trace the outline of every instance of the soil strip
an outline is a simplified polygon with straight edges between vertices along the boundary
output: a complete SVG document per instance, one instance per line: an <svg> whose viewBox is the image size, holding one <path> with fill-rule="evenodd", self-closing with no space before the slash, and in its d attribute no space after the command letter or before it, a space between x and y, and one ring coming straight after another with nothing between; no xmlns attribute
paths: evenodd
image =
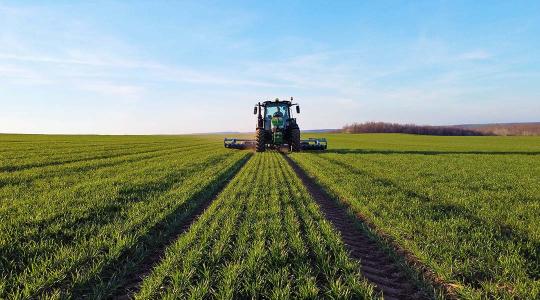
<svg viewBox="0 0 540 300"><path fill-rule="evenodd" d="M372 237L357 224L362 220L354 219L348 211L347 207L335 200L329 195L292 160L287 155L283 155L295 172L318 205L326 218L340 233L343 241L352 258L358 260L360 263L362 273L370 282L374 284L377 290L382 293L385 299L426 299L433 298L423 288L419 286L417 281L404 271L402 266Z"/></svg>

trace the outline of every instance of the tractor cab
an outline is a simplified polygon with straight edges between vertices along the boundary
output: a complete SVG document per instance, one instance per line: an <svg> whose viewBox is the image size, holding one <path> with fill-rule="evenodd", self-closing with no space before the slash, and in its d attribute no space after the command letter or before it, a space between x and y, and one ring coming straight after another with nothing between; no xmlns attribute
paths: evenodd
<svg viewBox="0 0 540 300"><path fill-rule="evenodd" d="M265 118L264 127L265 130L269 130L275 131L279 129L285 129L287 124L287 120L289 120L290 111L290 107L288 103L282 102L271 102L264 106L264 114Z"/></svg>

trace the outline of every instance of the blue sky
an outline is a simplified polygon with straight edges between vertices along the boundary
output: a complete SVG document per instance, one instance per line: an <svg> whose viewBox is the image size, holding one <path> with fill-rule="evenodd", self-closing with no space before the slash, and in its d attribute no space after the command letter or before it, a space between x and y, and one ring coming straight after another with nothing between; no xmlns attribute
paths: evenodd
<svg viewBox="0 0 540 300"><path fill-rule="evenodd" d="M192 1L117 1L0 1L0 132L45 133L162 134L226 131L248 131L254 129L253 104L259 100L293 96L303 106L299 121L303 129L336 128L353 121L384 121L426 124L443 124L540 121L540 1L498 1Z"/></svg>

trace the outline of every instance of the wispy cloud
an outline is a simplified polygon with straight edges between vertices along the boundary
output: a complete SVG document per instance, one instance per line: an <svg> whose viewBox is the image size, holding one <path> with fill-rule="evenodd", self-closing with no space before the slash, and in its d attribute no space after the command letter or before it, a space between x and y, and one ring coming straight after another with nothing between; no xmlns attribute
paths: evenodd
<svg viewBox="0 0 540 300"><path fill-rule="evenodd" d="M145 90L143 87L139 86L124 84L119 84L108 82L87 82L77 82L78 87L82 90L93 92L104 95L109 95L117 97L117 99L132 99L132 100L141 98Z"/></svg>
<svg viewBox="0 0 540 300"><path fill-rule="evenodd" d="M492 54L484 50L474 50L472 51L463 53L457 57L460 59L463 60L484 60L492 58Z"/></svg>
<svg viewBox="0 0 540 300"><path fill-rule="evenodd" d="M96 56L80 56L84 53L78 50L79 56L69 55L61 57L46 56L37 54L35 55L24 55L9 53L0 53L0 60L5 60L14 62L45 63L53 64L74 65L82 65L100 67L123 67L127 68L134 67L141 67L144 65L127 60L117 58L113 59Z"/></svg>

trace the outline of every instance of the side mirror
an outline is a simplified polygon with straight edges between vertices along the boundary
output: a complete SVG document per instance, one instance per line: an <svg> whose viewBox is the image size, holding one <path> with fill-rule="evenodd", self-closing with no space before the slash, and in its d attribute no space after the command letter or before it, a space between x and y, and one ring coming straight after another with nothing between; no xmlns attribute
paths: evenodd
<svg viewBox="0 0 540 300"><path fill-rule="evenodd" d="M257 114L257 106L255 106L253 112L254 115Z"/></svg>
<svg viewBox="0 0 540 300"><path fill-rule="evenodd" d="M299 115L300 113L300 106L296 106L296 111Z"/></svg>

